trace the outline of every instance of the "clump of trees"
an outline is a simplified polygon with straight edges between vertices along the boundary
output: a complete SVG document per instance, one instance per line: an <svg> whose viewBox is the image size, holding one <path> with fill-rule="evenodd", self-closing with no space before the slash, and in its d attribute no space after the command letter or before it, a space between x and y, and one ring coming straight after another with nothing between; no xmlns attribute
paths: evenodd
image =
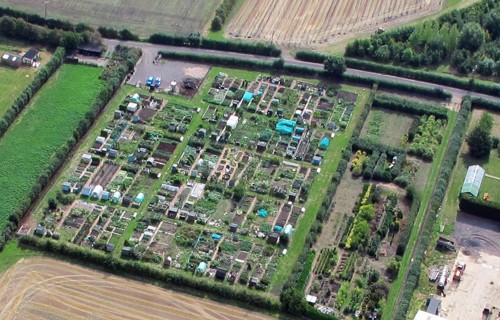
<svg viewBox="0 0 500 320"><path fill-rule="evenodd" d="M500 68L500 32L498 27L500 22L500 2L493 0L485 0L460 10L455 10L441 16L435 20L426 21L420 25L403 27L373 35L368 39L356 40L348 45L345 52L347 56L365 58L369 58L379 62L385 63L389 62L417 67L437 65L449 60L454 68L461 73L466 74L475 71L485 76L489 76L493 74L499 74Z"/></svg>
<svg viewBox="0 0 500 320"><path fill-rule="evenodd" d="M493 127L493 118L488 112L484 112L481 117L480 121L474 127L469 135L468 134L467 141L470 155L477 158L487 158L489 155L493 145L493 140L491 135L491 131Z"/></svg>
<svg viewBox="0 0 500 320"><path fill-rule="evenodd" d="M344 73L346 70L346 66L344 58L338 56L330 55L325 59L324 63L324 67L326 74L328 77L337 78L341 78Z"/></svg>

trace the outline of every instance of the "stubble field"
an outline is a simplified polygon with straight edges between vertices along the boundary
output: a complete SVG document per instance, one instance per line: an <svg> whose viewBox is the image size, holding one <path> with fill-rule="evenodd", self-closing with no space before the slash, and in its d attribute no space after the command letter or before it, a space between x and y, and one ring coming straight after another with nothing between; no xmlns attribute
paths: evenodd
<svg viewBox="0 0 500 320"><path fill-rule="evenodd" d="M74 23L85 22L95 27L106 26L121 29L125 28L144 37L156 32L180 34L188 34L192 32L202 32L205 26L212 16L221 0L192 0L176 1L153 0L147 1L109 0L105 1L93 0L62 0L47 1L47 17L53 18L67 19ZM1 5L43 15L45 10L44 1L34 0L23 0L19 1L9 0L4 0Z"/></svg>
<svg viewBox="0 0 500 320"><path fill-rule="evenodd" d="M291 48L318 47L342 41L362 34L376 31L379 27L386 28L396 25L400 25L440 10L443 4L443 0L382 0L378 1L362 0L341 0L337 1L325 0L278 0L274 1L262 0L245 1L226 29L229 37L257 40L271 41Z"/></svg>
<svg viewBox="0 0 500 320"><path fill-rule="evenodd" d="M182 319L259 320L273 319L271 317L236 307L227 305L177 292L166 290L147 284L130 280L52 259L44 258L31 258L20 261L0 277L0 303L2 307L0 314L0 319L152 319Z"/></svg>

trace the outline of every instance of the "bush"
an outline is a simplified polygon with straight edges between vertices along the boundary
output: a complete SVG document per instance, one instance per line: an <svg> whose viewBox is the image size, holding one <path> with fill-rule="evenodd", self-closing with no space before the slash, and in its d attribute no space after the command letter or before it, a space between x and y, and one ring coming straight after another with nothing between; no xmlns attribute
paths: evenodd
<svg viewBox="0 0 500 320"><path fill-rule="evenodd" d="M416 115L433 115L437 118L444 119L448 119L448 114L447 109L441 106L427 103L419 102L401 97L393 95L383 94L378 94L375 98L373 105L373 107L383 108L411 114Z"/></svg>

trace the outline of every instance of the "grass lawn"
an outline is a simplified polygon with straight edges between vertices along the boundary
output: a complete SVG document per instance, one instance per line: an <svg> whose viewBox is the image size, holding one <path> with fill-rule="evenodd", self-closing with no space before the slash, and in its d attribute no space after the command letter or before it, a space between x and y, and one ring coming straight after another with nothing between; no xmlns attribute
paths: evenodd
<svg viewBox="0 0 500 320"><path fill-rule="evenodd" d="M496 202L500 202L500 180L495 179L488 177L484 177L481 186L479 194L479 197L482 198L486 192L487 193L489 194L489 200L492 201Z"/></svg>
<svg viewBox="0 0 500 320"><path fill-rule="evenodd" d="M31 81L34 75L38 69L34 68L21 67L17 69L14 69L2 64L0 66L0 118L4 115L5 111L9 109L18 96L28 85ZM20 43L14 42L0 38L0 53L2 54L6 52L13 53L18 53L29 49ZM41 55L42 61L49 61L50 54L42 51Z"/></svg>
<svg viewBox="0 0 500 320"><path fill-rule="evenodd" d="M2 273L15 264L20 260L24 258L30 257L42 254L42 252L23 248L19 247L17 240L13 240L8 243L0 253L0 274Z"/></svg>
<svg viewBox="0 0 500 320"><path fill-rule="evenodd" d="M372 108L366 120L361 133L361 137L371 139L388 145L394 147L399 147L405 133L406 135L414 120L414 117L406 113L386 110L376 108Z"/></svg>
<svg viewBox="0 0 500 320"><path fill-rule="evenodd" d="M103 69L79 65L63 65L34 98L32 102L9 129L0 141L0 151L2 162L0 169L0 185L2 189L0 196L0 230L6 226L8 214L18 209L20 204L28 202L30 193L40 175L50 166L56 152L63 147L71 136L74 129L90 108L97 97L102 82L98 77Z"/></svg>
<svg viewBox="0 0 500 320"><path fill-rule="evenodd" d="M383 319L389 320L392 314L394 314L396 305L397 305L408 270L409 265L413 256L413 252L416 246L419 234L425 217L427 213L427 209L434 190L434 185L437 179L440 166L447 148L449 139L457 117L457 113L452 111L448 111L448 123L442 141L447 142L441 144L435 157L427 180L425 190L422 195L422 202L415 221L413 229L408 242L404 256L400 263L400 270L397 277L392 286L387 299L386 310L384 310Z"/></svg>
<svg viewBox="0 0 500 320"><path fill-rule="evenodd" d="M304 246L305 241L310 229L316 218L316 215L321 205L328 186L341 158L341 152L347 145L361 113L362 107L367 101L369 91L362 91L363 89L346 86L342 86L342 89L358 93L359 97L353 116L346 131L337 133L326 153L322 165L322 169L321 173L312 184L308 199L305 206L306 210L298 225L288 249L287 254L280 259L278 269L272 281L272 292L279 292L286 281L290 276L294 265Z"/></svg>

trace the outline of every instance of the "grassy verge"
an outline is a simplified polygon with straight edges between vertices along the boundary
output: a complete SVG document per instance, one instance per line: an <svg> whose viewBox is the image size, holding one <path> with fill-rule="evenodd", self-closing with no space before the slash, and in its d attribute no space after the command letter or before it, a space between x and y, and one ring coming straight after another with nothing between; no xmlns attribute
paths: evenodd
<svg viewBox="0 0 500 320"><path fill-rule="evenodd" d="M405 253L400 264L400 270L397 278L392 285L387 301L386 307L383 318L389 320L395 311L408 269L410 263L412 259L422 226L434 188L433 187L436 181L440 166L444 156L452 130L455 125L457 113L449 110L448 115L448 122L445 133L443 137L443 142L437 152L422 195L422 202L415 221L414 227L410 236Z"/></svg>
<svg viewBox="0 0 500 320"><path fill-rule="evenodd" d="M0 274L2 273L15 264L21 259L35 256L43 254L39 251L32 250L19 247L17 240L13 240L8 243L0 253Z"/></svg>
<svg viewBox="0 0 500 320"><path fill-rule="evenodd" d="M53 165L55 155L60 149L65 147L79 121L84 118L86 112L90 110L102 84L98 77L103 69L79 65L63 65L35 97L32 102L9 129L0 141L0 151L2 162L0 169L0 185L2 189L0 196L0 230L7 226L7 216L18 209L20 204L28 202L33 189L42 173Z"/></svg>
<svg viewBox="0 0 500 320"><path fill-rule="evenodd" d="M292 241L288 248L287 254L281 258L278 269L272 281L273 292L278 292L289 277L294 265L304 246L305 241L310 229L316 218L316 216L333 175L337 168L338 164L342 157L341 151L347 146L353 131L361 113L362 107L367 101L369 91L362 92L359 88L355 89L351 87L342 86L343 89L356 92L361 95L348 128L345 132L337 133L325 155L321 173L312 184L309 194L310 195L305 205L306 209L304 215L301 219L293 236Z"/></svg>

